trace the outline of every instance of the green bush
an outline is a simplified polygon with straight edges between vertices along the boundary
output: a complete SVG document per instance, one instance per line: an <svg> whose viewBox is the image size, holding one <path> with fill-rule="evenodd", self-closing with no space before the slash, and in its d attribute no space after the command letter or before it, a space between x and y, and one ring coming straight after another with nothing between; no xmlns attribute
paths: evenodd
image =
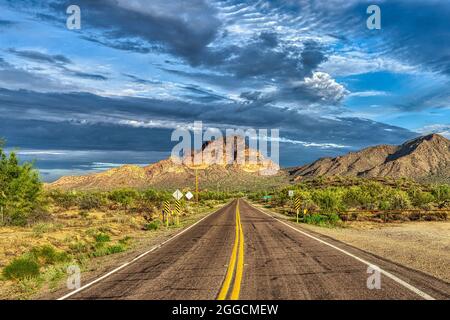
<svg viewBox="0 0 450 320"><path fill-rule="evenodd" d="M156 220L154 221L153 221L145 225L144 226L144 230L158 230L162 223L160 222L162 221Z"/></svg>
<svg viewBox="0 0 450 320"><path fill-rule="evenodd" d="M39 276L39 265L32 256L23 256L22 257L16 258L3 269L2 273L5 278L11 280L20 280L28 278L33 278Z"/></svg>
<svg viewBox="0 0 450 320"><path fill-rule="evenodd" d="M442 202L450 201L450 185L446 184L442 185L440 185L433 187L432 192L433 196L435 197L437 201Z"/></svg>
<svg viewBox="0 0 450 320"><path fill-rule="evenodd" d="M137 200L140 196L139 192L133 189L120 189L122 190L117 190L111 191L108 195L108 199L114 202L119 204L124 207L127 208L133 204L135 200Z"/></svg>
<svg viewBox="0 0 450 320"><path fill-rule="evenodd" d="M411 202L408 195L405 191L398 190L394 190L390 195L390 197L391 209L395 210L408 209L411 207Z"/></svg>
<svg viewBox="0 0 450 320"><path fill-rule="evenodd" d="M321 190L322 189L315 190L312 194L312 198L314 202L320 207L321 212L328 213L332 213L339 212L345 209L343 204L342 199L343 194L341 190L336 188L328 188Z"/></svg>
<svg viewBox="0 0 450 320"><path fill-rule="evenodd" d="M92 256L97 257L118 253L122 252L126 250L125 245L119 243L119 244L112 245L108 246L102 246L97 248L92 254Z"/></svg>
<svg viewBox="0 0 450 320"><path fill-rule="evenodd" d="M97 209L101 208L104 203L104 199L100 193L83 193L78 199L78 205L81 210L88 210Z"/></svg>
<svg viewBox="0 0 450 320"><path fill-rule="evenodd" d="M48 193L49 198L52 200L55 205L67 210L68 209L78 204L78 194L75 192L67 192L56 190L52 190L52 191Z"/></svg>
<svg viewBox="0 0 450 320"><path fill-rule="evenodd" d="M55 264L68 261L69 257L65 252L60 252L56 251L54 247L47 245L43 245L45 246L37 247L33 248L29 253L29 254L34 260L38 262L40 266L52 265Z"/></svg>
<svg viewBox="0 0 450 320"><path fill-rule="evenodd" d="M13 225L24 225L28 223L29 219L36 215L41 214L44 209L45 203L43 195L42 183L40 181L37 171L33 169L33 164L29 163L19 164L19 160L13 151L7 156L3 150L3 142L0 140L0 210L2 210L2 216L0 216L0 224Z"/></svg>
<svg viewBox="0 0 450 320"><path fill-rule="evenodd" d="M411 201L411 204L416 207L421 208L425 207L429 204L435 201L433 194L429 192L425 192L419 189L415 188L416 189L413 189L408 193Z"/></svg>
<svg viewBox="0 0 450 320"><path fill-rule="evenodd" d="M99 244L105 243L110 241L110 236L104 233L99 233L94 236L94 238L96 243Z"/></svg>

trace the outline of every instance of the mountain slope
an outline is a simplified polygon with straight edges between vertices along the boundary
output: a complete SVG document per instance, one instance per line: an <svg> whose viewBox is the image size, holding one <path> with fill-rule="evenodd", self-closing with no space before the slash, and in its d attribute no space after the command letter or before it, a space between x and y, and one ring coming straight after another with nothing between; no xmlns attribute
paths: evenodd
<svg viewBox="0 0 450 320"><path fill-rule="evenodd" d="M398 178L405 177L420 181L431 181L448 182L450 179L450 141L444 137L436 134L432 134L414 139L406 142L400 146L384 145L370 147L357 152L351 152L346 155L333 158L323 158L318 160L311 164L293 169L290 173L295 181L320 176L331 176L335 175L346 176L354 176L370 178L373 177L387 177Z"/></svg>
<svg viewBox="0 0 450 320"><path fill-rule="evenodd" d="M47 189L76 190L111 190L121 188L135 188L142 189L151 187L160 189L195 188L195 175L197 170L201 189L216 190L242 191L263 189L287 184L289 180L287 173L281 170L277 171L278 166L254 150L250 149L240 137L236 137L232 140L228 138L205 143L201 150L193 151L181 158L169 158L144 167L132 165L127 165L102 172L83 176L70 176L62 177L56 181L47 185ZM226 139L234 144L242 143L243 153L228 152ZM253 164L243 160L253 155L257 161ZM194 157L200 157L199 164L193 162ZM226 156L232 154L232 158L228 163Z"/></svg>

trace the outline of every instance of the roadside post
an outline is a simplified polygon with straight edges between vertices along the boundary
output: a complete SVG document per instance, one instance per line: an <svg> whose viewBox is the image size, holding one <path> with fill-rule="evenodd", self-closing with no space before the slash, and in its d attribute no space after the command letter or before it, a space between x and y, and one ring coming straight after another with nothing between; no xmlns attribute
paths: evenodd
<svg viewBox="0 0 450 320"><path fill-rule="evenodd" d="M166 200L163 204L163 219L166 225L167 228L169 225L170 206L170 202Z"/></svg>
<svg viewBox="0 0 450 320"><path fill-rule="evenodd" d="M177 189L172 195L175 199L176 200L175 205L175 207L172 213L175 217L175 223L178 227L179 223L179 214L181 210L181 205L179 201L184 195L181 191Z"/></svg>
<svg viewBox="0 0 450 320"><path fill-rule="evenodd" d="M174 213L175 213L176 223L177 227L179 224L179 217L181 210L181 204L178 199L177 201L176 199Z"/></svg>
<svg viewBox="0 0 450 320"><path fill-rule="evenodd" d="M294 207L296 211L296 222L299 223L299 211L301 207L301 201L300 197L296 197L298 198L295 198L294 203Z"/></svg>

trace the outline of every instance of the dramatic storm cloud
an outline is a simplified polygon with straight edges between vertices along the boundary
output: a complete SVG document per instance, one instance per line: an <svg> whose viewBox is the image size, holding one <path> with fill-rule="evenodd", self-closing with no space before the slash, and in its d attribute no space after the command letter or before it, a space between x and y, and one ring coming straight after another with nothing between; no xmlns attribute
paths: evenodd
<svg viewBox="0 0 450 320"><path fill-rule="evenodd" d="M448 1L376 1L381 9L381 30L369 30L366 26L368 2L363 0L297 1L132 0L80 0L76 2L81 10L81 30L70 30L66 28L67 6L75 4L67 0L25 1L0 0L1 17L0 22L0 136L8 140L8 146L22 148L26 159L34 158L49 180L62 174L86 172L124 163L146 163L167 157L171 148L170 133L174 128L192 125L194 121L203 121L206 127L281 129L281 165L290 166L380 143L397 143L420 134L431 132L448 133L450 110L450 48L448 44L450 25L450 6ZM109 149L114 151L113 160L105 159Z"/></svg>

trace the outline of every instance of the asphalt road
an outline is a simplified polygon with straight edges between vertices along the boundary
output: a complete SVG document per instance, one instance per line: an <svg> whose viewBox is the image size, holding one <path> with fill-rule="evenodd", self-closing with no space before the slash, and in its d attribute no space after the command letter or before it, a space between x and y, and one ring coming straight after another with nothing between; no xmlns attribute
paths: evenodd
<svg viewBox="0 0 450 320"><path fill-rule="evenodd" d="M204 219L188 230L153 251L95 283L65 298L74 299L278 299L450 299L450 285L438 279L396 264L331 239L301 229L297 230L289 223L277 220L240 199L232 202ZM368 272L368 267L372 264L381 268L380 289L367 287L368 278L374 274ZM376 280L369 283L377 284Z"/></svg>

